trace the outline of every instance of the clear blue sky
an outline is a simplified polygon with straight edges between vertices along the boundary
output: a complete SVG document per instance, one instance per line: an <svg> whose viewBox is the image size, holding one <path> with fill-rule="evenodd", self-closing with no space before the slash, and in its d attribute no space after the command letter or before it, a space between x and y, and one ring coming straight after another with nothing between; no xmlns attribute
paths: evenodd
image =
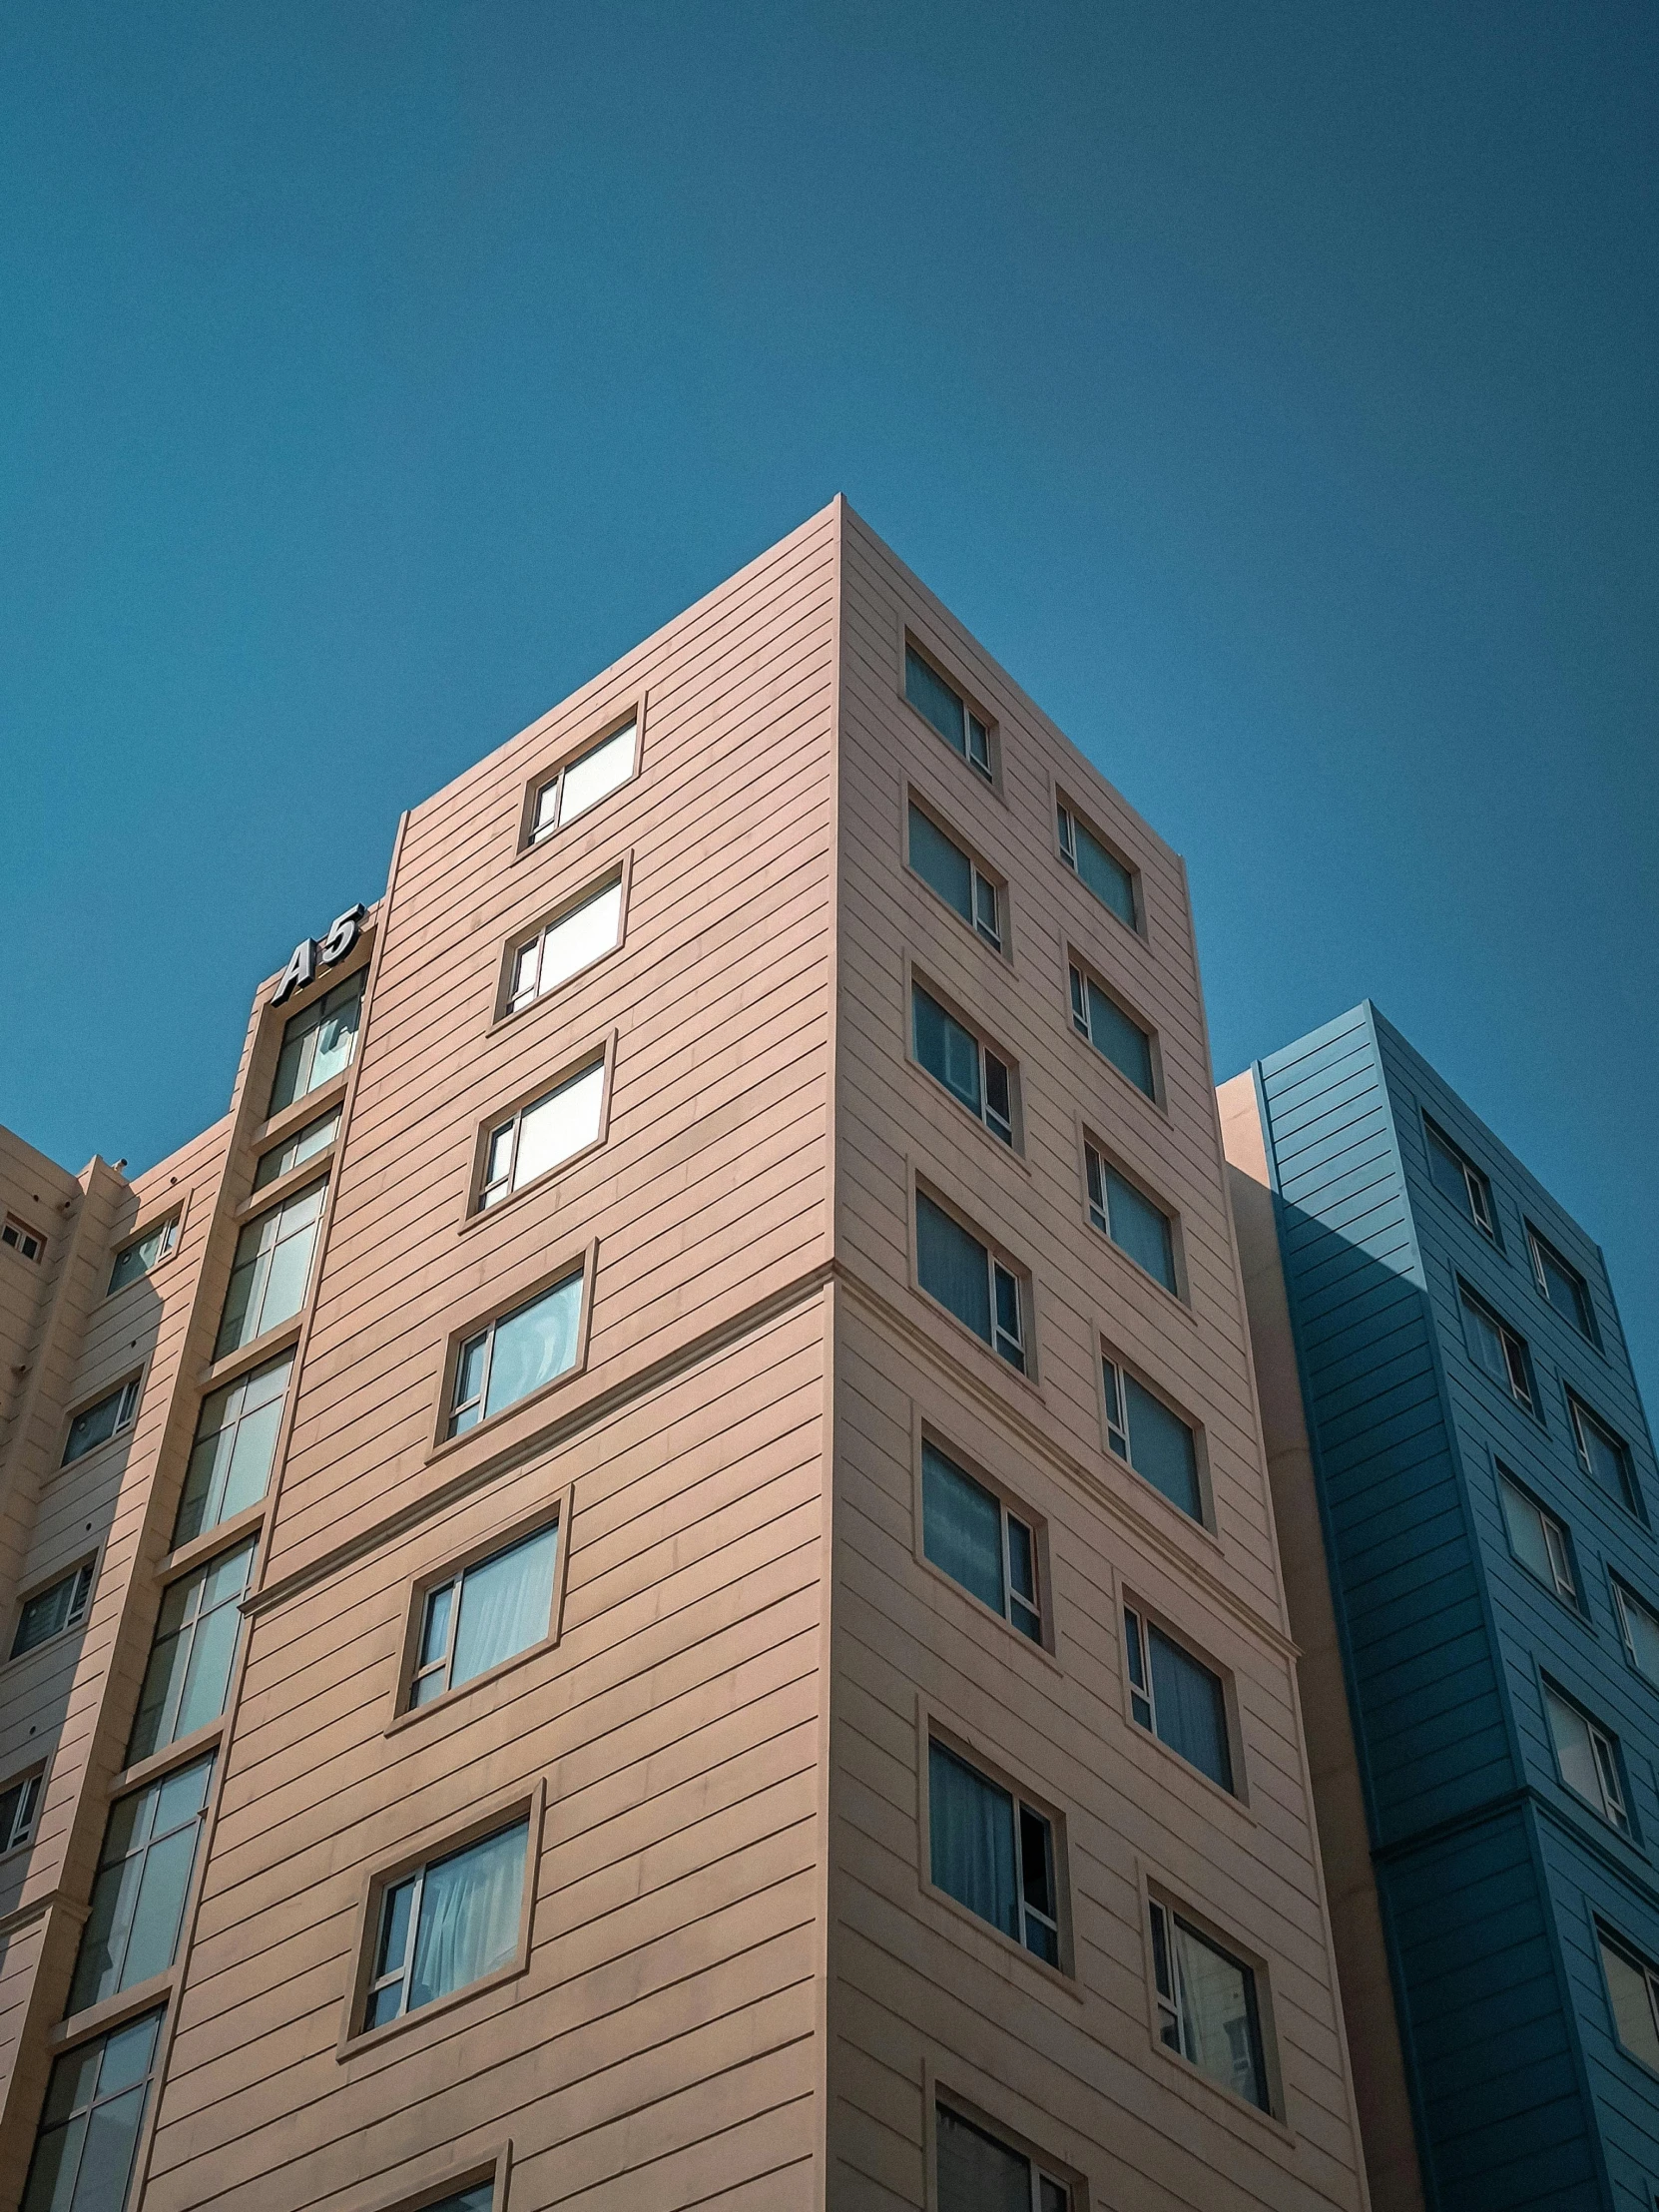
<svg viewBox="0 0 1659 2212"><path fill-rule="evenodd" d="M381 889L396 817L841 490L1179 848L1191 865L1219 1076L1371 994L1605 1244L1650 1401L1659 1396L1656 734L1659 652L1659 18L1650 5L963 5L230 4L8 4L0 12L0 1116L72 1167L96 1150L146 1165L224 1111L254 984L349 900Z"/></svg>

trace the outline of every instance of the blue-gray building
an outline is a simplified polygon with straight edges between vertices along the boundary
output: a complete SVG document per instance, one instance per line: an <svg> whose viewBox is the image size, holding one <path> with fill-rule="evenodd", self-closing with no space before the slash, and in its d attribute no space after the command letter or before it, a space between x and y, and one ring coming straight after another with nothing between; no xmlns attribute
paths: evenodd
<svg viewBox="0 0 1659 2212"><path fill-rule="evenodd" d="M1421 2181L1391 2171L1377 2198L1454 2211L1653 2212L1659 2168L1659 1471L1600 1249L1376 1009L1368 1003L1266 1059L1223 1093L1293 1616L1305 1648L1304 1699L1334 1914L1363 1977L1367 1924L1385 1954ZM1312 1490L1330 1591L1297 1590L1295 1518ZM1280 1266L1267 1296L1261 1251L1250 1253L1251 1176L1269 1191ZM1362 2020L1346 1987L1357 2076L1382 2066L1376 2004ZM1288 1327L1295 1381L1274 1404L1272 1332ZM1317 1677L1321 1618L1330 1623L1329 1684L1346 1684L1347 1719Z"/></svg>

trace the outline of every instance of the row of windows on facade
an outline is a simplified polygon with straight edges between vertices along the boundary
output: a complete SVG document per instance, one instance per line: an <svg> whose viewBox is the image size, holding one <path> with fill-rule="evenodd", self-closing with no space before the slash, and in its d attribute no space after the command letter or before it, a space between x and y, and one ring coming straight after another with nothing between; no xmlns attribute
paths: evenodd
<svg viewBox="0 0 1659 2212"><path fill-rule="evenodd" d="M1465 1345L1472 1362L1541 1427L1548 1427L1529 1345L1475 1290L1458 1278L1457 1282ZM1599 1488L1640 1519L1646 1518L1629 1444L1563 1381L1566 1417L1578 1462Z"/></svg>
<svg viewBox="0 0 1659 2212"><path fill-rule="evenodd" d="M1425 1114L1423 1122L1429 1172L1433 1185L1500 1251L1504 1249L1490 1179L1465 1151ZM1538 1295L1576 1331L1599 1350L1601 1341L1587 1280L1522 1213L1521 1222L1533 1283Z"/></svg>

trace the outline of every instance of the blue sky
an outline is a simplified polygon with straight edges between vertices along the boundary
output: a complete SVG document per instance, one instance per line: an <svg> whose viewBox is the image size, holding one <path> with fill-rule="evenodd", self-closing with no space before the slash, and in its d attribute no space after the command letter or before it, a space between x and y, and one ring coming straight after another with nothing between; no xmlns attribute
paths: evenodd
<svg viewBox="0 0 1659 2212"><path fill-rule="evenodd" d="M828 500L845 494L1189 859L1219 1076L1370 994L1604 1243L1650 1400L1659 1386L1659 1186L1652 1136L1659 984L1659 19L1648 5L1107 6L376 4L91 7L0 6L0 1117L75 1168L95 1150L144 1166L224 1111L252 990L301 935L382 886L396 817Z"/></svg>

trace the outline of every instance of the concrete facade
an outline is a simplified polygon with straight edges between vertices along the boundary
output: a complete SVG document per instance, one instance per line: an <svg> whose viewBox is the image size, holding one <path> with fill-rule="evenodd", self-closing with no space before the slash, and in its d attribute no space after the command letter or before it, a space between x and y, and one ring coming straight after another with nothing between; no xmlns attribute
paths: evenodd
<svg viewBox="0 0 1659 2212"><path fill-rule="evenodd" d="M31 1833L0 1860L0 2212L18 2205L44 2103L64 2181L82 2108L120 2117L88 2054L120 2048L137 2127L128 2204L152 2212L415 2212L458 2195L501 2212L563 2207L962 2207L974 2157L1027 2174L1034 2209L1362 2207L1368 2201L1182 863L840 500L402 821L385 893L336 957L284 996L261 987L226 1120L134 1183L98 1161L78 1180L16 1145L0 1159L6 1209L47 1240L36 1259L0 1251L3 1582L15 1639L27 1605L91 1565L85 1608L8 1663L0 1785L43 1777ZM399 1888L489 1838L523 1834L527 1877L489 1970L372 2024ZM436 1591L538 1534L557 1561L538 1631L497 1663L412 1705ZM109 1919L118 1824L169 1781L187 1879L171 1951L125 1985ZM233 1563L246 1582L222 1712L159 1711L152 1647ZM1251 1990L1234 2067L1166 2042L1155 1929ZM457 1427L473 1351L547 1294L563 1301L558 1360L517 1396ZM597 1116L559 1163L479 1205L520 1111L587 1070ZM1012 1934L965 1895L940 1774L1019 1840ZM1214 1691L1213 1778L1129 1680L1127 1631ZM929 1517L939 1461L1003 1546L1003 1595L974 1594ZM362 975L356 1043L290 1103L298 1029ZM587 807L593 747L631 725L630 774ZM111 1293L116 1255L173 1221L171 1248ZM1184 1435L1191 1496L1130 1462ZM258 1495L222 1440L240 1420L271 1461ZM1023 1628L1013 1596L1019 1542L1036 1562Z"/></svg>

